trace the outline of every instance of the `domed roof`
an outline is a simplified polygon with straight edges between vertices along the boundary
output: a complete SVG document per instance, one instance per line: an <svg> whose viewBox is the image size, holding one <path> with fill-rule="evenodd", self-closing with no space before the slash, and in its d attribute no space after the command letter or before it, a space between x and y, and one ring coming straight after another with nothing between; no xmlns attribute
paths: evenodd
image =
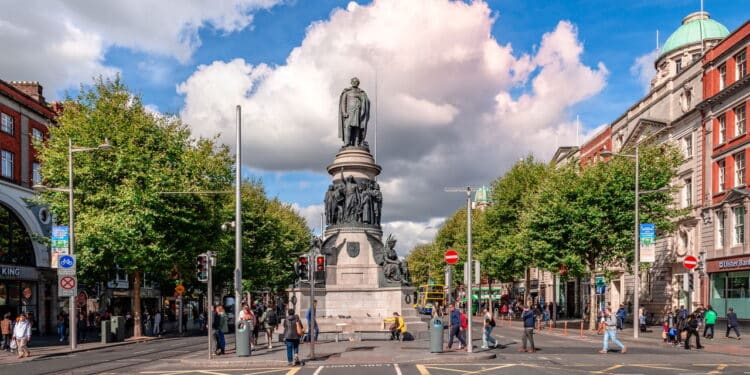
<svg viewBox="0 0 750 375"><path fill-rule="evenodd" d="M476 190L476 191L474 199L474 202L479 203L484 203L489 202L489 189L485 186L483 186Z"/></svg>
<svg viewBox="0 0 750 375"><path fill-rule="evenodd" d="M729 30L723 25L710 18L709 12L695 12L685 17L682 21L682 25L673 33L669 37L663 45L660 57L668 53L679 48L690 45L699 43L703 40L708 39L722 39L729 35Z"/></svg>

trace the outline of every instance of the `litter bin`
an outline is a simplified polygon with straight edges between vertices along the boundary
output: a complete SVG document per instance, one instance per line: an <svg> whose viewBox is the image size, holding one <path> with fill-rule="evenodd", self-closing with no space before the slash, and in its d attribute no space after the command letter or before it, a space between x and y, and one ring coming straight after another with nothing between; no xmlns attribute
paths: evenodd
<svg viewBox="0 0 750 375"><path fill-rule="evenodd" d="M122 316L113 316L111 319L111 333L113 334L114 340L119 342L124 341L125 335L125 318Z"/></svg>
<svg viewBox="0 0 750 375"><path fill-rule="evenodd" d="M443 353L443 324L442 319L436 318L432 320L430 328L430 353Z"/></svg>
<svg viewBox="0 0 750 375"><path fill-rule="evenodd" d="M105 344L108 343L112 342L111 337L111 322L108 320L104 320L102 321L101 322L101 342Z"/></svg>
<svg viewBox="0 0 750 375"><path fill-rule="evenodd" d="M235 331L235 337L236 353L238 357L243 357L250 356L250 338L251 328L245 321L240 321L237 323L237 327Z"/></svg>

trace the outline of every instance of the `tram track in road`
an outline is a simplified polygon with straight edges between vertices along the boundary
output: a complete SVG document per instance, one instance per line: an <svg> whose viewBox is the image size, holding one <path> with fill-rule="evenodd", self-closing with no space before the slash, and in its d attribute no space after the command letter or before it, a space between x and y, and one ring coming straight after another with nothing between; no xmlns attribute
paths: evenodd
<svg viewBox="0 0 750 375"><path fill-rule="evenodd" d="M154 340L144 344L137 344L98 349L94 350L44 358L23 363L31 367L40 367L27 372L20 366L17 373L29 373L49 375L56 374L102 374L157 361L176 357L207 348L207 341L204 336L200 341L193 343L186 343L184 338L174 338ZM61 363L69 364L65 366L58 365ZM152 346L146 349L145 345ZM87 361L87 357L93 359Z"/></svg>

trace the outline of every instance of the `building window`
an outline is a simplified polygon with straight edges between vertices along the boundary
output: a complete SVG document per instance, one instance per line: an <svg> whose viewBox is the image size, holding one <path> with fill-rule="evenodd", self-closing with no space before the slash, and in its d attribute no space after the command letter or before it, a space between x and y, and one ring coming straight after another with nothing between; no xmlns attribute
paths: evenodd
<svg viewBox="0 0 750 375"><path fill-rule="evenodd" d="M676 72L679 73L682 71L682 59L678 59L675 61L676 65Z"/></svg>
<svg viewBox="0 0 750 375"><path fill-rule="evenodd" d="M723 210L719 210L716 212L717 230L717 248L723 248L725 244L725 214Z"/></svg>
<svg viewBox="0 0 750 375"><path fill-rule="evenodd" d="M14 161L14 153L4 150L0 151L2 161L0 166L1 172L2 177L13 179Z"/></svg>
<svg viewBox="0 0 750 375"><path fill-rule="evenodd" d="M689 135L685 137L684 136L683 140L685 152L685 158L689 158L693 156L693 142L692 135Z"/></svg>
<svg viewBox="0 0 750 375"><path fill-rule="evenodd" d="M718 117L719 129L719 144L723 144L726 140L726 115L722 115Z"/></svg>
<svg viewBox="0 0 750 375"><path fill-rule="evenodd" d="M738 107L734 108L735 116L735 136L742 135L746 133L746 122L745 107L744 103Z"/></svg>
<svg viewBox="0 0 750 375"><path fill-rule="evenodd" d="M747 52L743 51L735 55L735 72L736 80L739 80L745 77L747 68L746 65L746 53Z"/></svg>
<svg viewBox="0 0 750 375"><path fill-rule="evenodd" d="M9 115L5 113L0 114L1 120L1 126L0 130L1 130L6 133L12 135L14 134L14 118Z"/></svg>
<svg viewBox="0 0 750 375"><path fill-rule="evenodd" d="M44 138L44 133L40 130L36 128L32 128L32 143L36 145L36 144L40 144L43 142Z"/></svg>
<svg viewBox="0 0 750 375"><path fill-rule="evenodd" d="M734 244L736 245L744 243L744 221L745 208L742 206L733 208L734 218Z"/></svg>
<svg viewBox="0 0 750 375"><path fill-rule="evenodd" d="M735 162L735 186L741 186L745 185L745 152L740 152L742 153L735 154L734 158Z"/></svg>
<svg viewBox="0 0 750 375"><path fill-rule="evenodd" d="M32 163L32 184L35 185L40 185L41 183L41 164L37 162Z"/></svg>
<svg viewBox="0 0 750 375"><path fill-rule="evenodd" d="M725 188L725 162L724 160L717 162L718 166L718 192L723 192Z"/></svg>
<svg viewBox="0 0 750 375"><path fill-rule="evenodd" d="M692 205L692 179L689 178L684 180L684 199L685 207L691 207Z"/></svg>
<svg viewBox="0 0 750 375"><path fill-rule="evenodd" d="M722 64L718 69L719 73L719 89L722 90L726 87L726 64Z"/></svg>

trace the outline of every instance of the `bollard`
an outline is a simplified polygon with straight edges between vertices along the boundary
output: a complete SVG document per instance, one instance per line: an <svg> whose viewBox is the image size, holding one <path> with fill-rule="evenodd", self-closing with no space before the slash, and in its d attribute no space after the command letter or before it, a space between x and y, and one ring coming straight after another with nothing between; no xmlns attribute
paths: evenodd
<svg viewBox="0 0 750 375"><path fill-rule="evenodd" d="M580 326L580 338L584 339L583 326L584 328L584 323L585 322L581 321Z"/></svg>
<svg viewBox="0 0 750 375"><path fill-rule="evenodd" d="M568 323L566 320L564 323L563 331L563 335L566 336L567 336L567 327Z"/></svg>

